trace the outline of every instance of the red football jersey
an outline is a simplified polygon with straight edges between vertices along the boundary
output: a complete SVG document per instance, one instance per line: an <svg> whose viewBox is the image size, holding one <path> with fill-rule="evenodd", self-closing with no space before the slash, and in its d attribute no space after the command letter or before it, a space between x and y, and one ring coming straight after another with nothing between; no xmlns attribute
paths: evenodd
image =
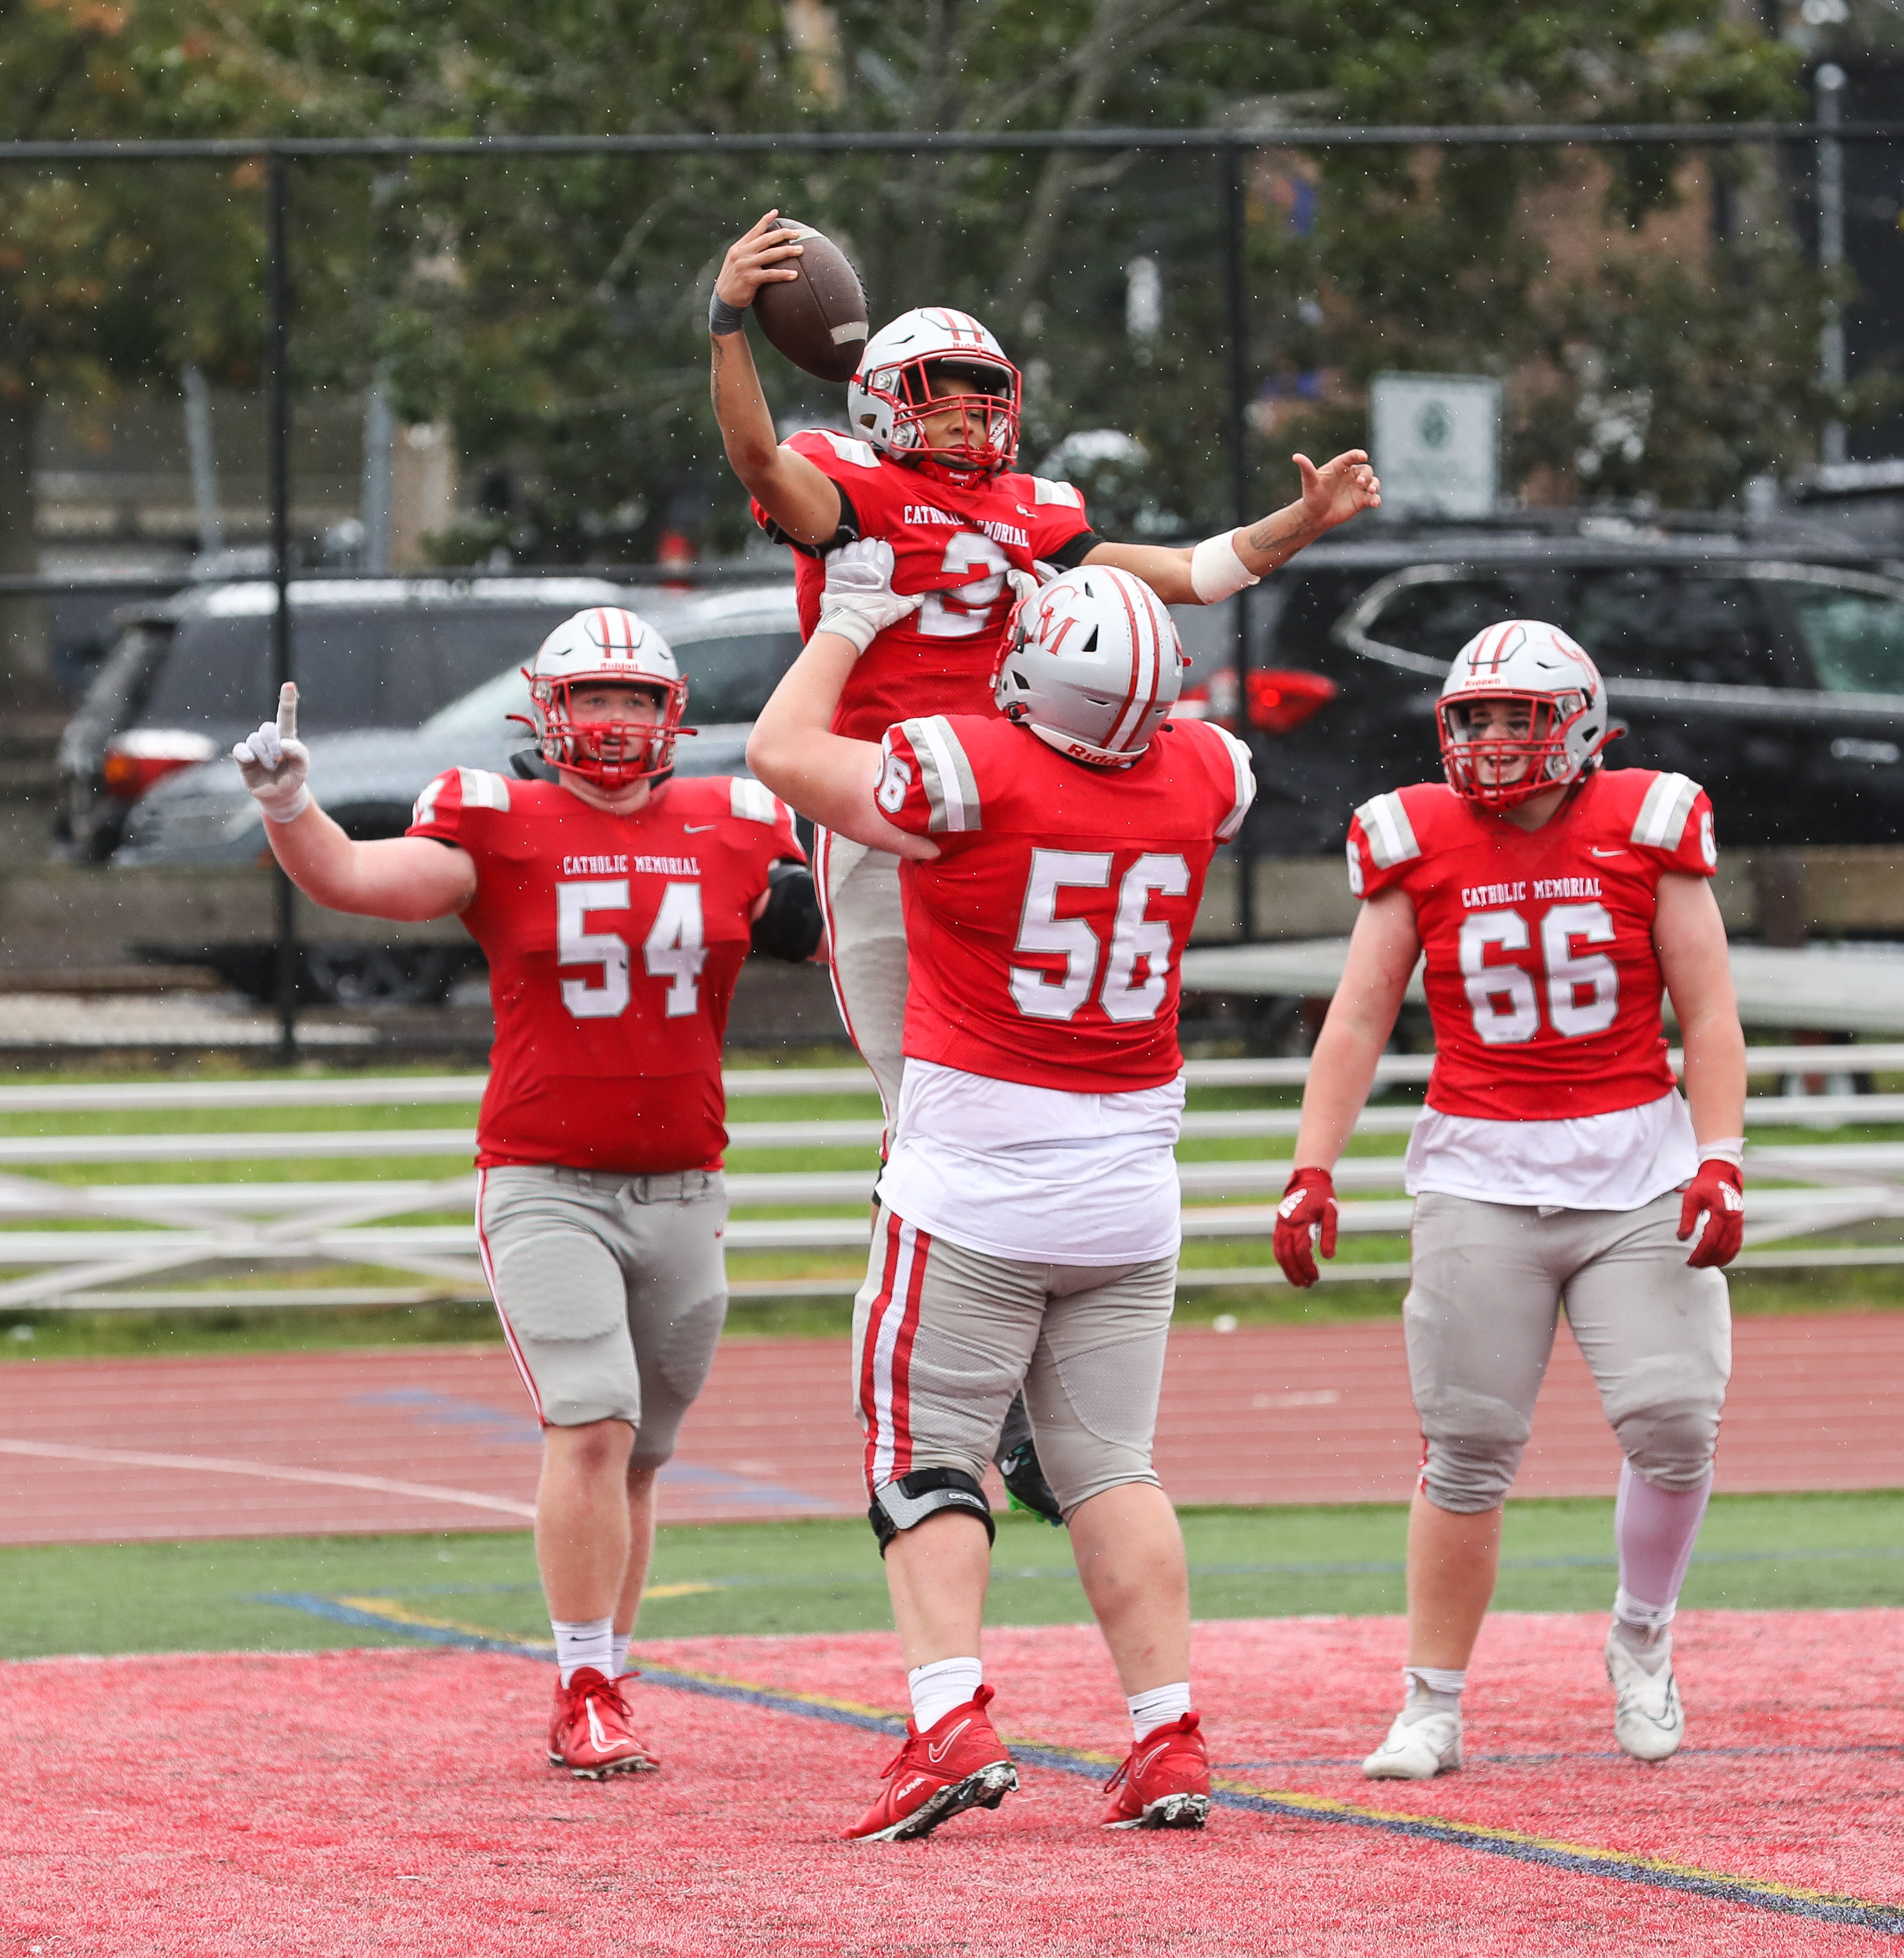
<svg viewBox="0 0 1904 1958"><path fill-rule="evenodd" d="M1659 877L1666 871L1711 876L1718 861L1711 806L1702 787L1684 775L1635 768L1595 772L1548 823L1532 832L1471 806L1444 784L1420 784L1373 798L1356 811L1348 842L1351 888L1361 898L1399 885L1412 899L1425 955L1424 983L1437 1048L1427 1101L1443 1113L1497 1120L1542 1120L1597 1115L1652 1102L1674 1086L1662 1025L1663 977L1652 936Z"/></svg>
<svg viewBox="0 0 1904 1958"><path fill-rule="evenodd" d="M639 1175L718 1166L726 1140L721 1053L732 990L750 943L750 914L776 860L803 860L789 810L756 781L737 778L678 778L664 784L635 814L615 816L592 808L562 786L464 768L445 771L418 798L409 833L460 845L475 859L478 888L462 919L488 958L496 1033L478 1128L478 1164L544 1164Z"/></svg>
<svg viewBox="0 0 1904 1958"><path fill-rule="evenodd" d="M1030 571L1037 561L1059 562L1066 545L1090 535L1082 495L1073 486L1017 473L999 474L961 488L883 457L867 442L828 430L797 432L787 443L840 486L846 528L854 538L883 538L895 550L894 590L902 594L929 594L920 610L879 634L858 660L843 692L833 731L876 742L889 726L909 714L994 711L990 689L1013 597L1003 574L1009 569ZM809 638L818 622L825 570L819 554L795 551L797 595L803 632ZM756 501L754 517L771 534L780 534Z"/></svg>
<svg viewBox="0 0 1904 1958"><path fill-rule="evenodd" d="M1168 723L1129 769L1102 769L1069 759L995 713L983 717L913 718L887 730L877 803L896 825L938 843L939 857L901 863L910 976L904 1043L907 1056L992 1078L1076 1092L1120 1092L1164 1084L1179 1072L1177 962L1195 918L1214 848L1234 835L1255 793L1247 749L1213 724Z"/></svg>

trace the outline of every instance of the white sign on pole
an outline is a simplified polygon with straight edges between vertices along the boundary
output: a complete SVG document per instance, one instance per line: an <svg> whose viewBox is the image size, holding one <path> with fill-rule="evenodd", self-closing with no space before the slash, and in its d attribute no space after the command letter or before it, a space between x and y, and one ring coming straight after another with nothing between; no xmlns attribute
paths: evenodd
<svg viewBox="0 0 1904 1958"><path fill-rule="evenodd" d="M1502 385L1489 377L1387 372L1374 377L1370 387L1369 448L1380 483L1384 509L1393 513L1471 517L1492 515L1498 501Z"/></svg>

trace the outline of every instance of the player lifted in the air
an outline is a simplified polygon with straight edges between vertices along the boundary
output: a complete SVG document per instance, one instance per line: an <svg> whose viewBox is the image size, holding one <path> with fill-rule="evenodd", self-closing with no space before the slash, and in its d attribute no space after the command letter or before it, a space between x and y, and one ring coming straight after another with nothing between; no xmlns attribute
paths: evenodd
<svg viewBox="0 0 1904 1958"><path fill-rule="evenodd" d="M1618 1745L1647 1762L1671 1755L1684 1730L1668 1630L1707 1501L1731 1355L1725 1265L1741 1243L1744 1055L1722 919L1710 886L1717 859L1712 808L1699 785L1680 775L1600 766L1609 730L1605 684L1584 651L1551 625L1509 620L1478 635L1456 657L1438 703L1445 780L1377 797L1356 812L1348 838L1348 879L1362 904L1343 978L1316 1047L1275 1253L1293 1284L1315 1283L1312 1237L1332 1256L1337 1219L1331 1174L1358 1116L1417 959L1422 953L1437 1058L1406 1160L1406 1187L1415 1199L1404 1332L1427 1454L1410 1522L1405 1706L1364 1769L1373 1778L1424 1779L1461 1765L1465 1673L1494 1587L1503 1500L1520 1463L1562 1301L1624 1456L1614 1521L1620 1580L1605 1649ZM1676 1090L1662 1030L1662 990L1669 993L1684 1036L1687 1103Z"/></svg>
<svg viewBox="0 0 1904 1958"><path fill-rule="evenodd" d="M354 842L319 808L305 785L309 757L295 738L295 698L235 751L277 858L303 891L333 910L398 920L458 915L487 955L496 1029L478 1126L477 1228L485 1274L544 1437L535 1538L560 1669L547 1745L550 1762L588 1779L658 1766L634 1731L623 1674L652 1545L654 1481L710 1366L724 1319L722 1042L732 990L749 945L796 960L816 950L820 927L788 811L758 783L743 778L670 779L687 686L664 640L632 612L602 607L576 614L545 640L530 670L538 756L516 763L551 779L509 778L476 768L449 769L424 789L405 838Z"/></svg>
<svg viewBox="0 0 1904 1958"><path fill-rule="evenodd" d="M855 1397L866 1439L865 1478L909 1675L913 1725L857 1839L917 1838L968 1807L996 1807L1017 1774L987 1716L979 1645L993 1524L981 1482L1010 1403L1022 1388L1084 1585L1127 1695L1136 1744L1113 1782L1103 1823L1114 1829L1201 1827L1210 1806L1207 1758L1190 1690L1188 1586L1180 1533L1151 1459L1181 1230L1174 1150L1183 1106L1177 971L1214 850L1240 828L1255 789L1246 749L1213 724L1169 720L1184 664L1168 610L1137 578L1098 566L1062 575L1019 607L990 711L904 717L871 742L828 730L875 632L920 605L890 591L891 547L873 540L843 548L829 562L821 626L756 725L749 759L762 779L840 837L888 854L903 878L913 979L904 1028L906 1066L878 1193L873 1254L854 1313Z"/></svg>
<svg viewBox="0 0 1904 1958"><path fill-rule="evenodd" d="M933 306L905 312L871 336L846 397L847 433L811 429L780 444L744 332L744 312L764 284L797 278L787 262L803 252L796 231L771 211L729 249L716 284L711 312L713 404L727 455L768 534L794 547L803 631L816 626L826 551L857 539L882 539L893 547L895 591L922 602L876 636L847 680L832 726L849 738L877 742L894 722L923 714L993 714L991 689L1012 606L1035 579L1084 566L1114 566L1138 575L1167 604L1212 604L1255 583L1318 537L1380 500L1365 453L1351 450L1317 469L1300 456L1301 499L1260 521L1183 548L1110 542L1094 534L1077 489L1018 471L1021 376L989 331L966 313ZM827 914L835 988L849 1034L875 1075L890 1119L898 1103L908 969L895 859L824 829L816 841L815 876Z"/></svg>

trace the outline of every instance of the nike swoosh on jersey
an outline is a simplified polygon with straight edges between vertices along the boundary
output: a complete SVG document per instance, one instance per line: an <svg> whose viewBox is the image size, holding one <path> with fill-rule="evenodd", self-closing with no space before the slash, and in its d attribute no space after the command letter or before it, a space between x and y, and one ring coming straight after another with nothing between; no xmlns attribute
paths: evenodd
<svg viewBox="0 0 1904 1958"><path fill-rule="evenodd" d="M1596 846L1590 848L1589 854L1598 857L1609 857L1621 856L1629 853L1621 849L1604 849Z"/></svg>
<svg viewBox="0 0 1904 1958"><path fill-rule="evenodd" d="M702 833L711 831L718 828L719 825L714 823L702 825L683 825L683 832L686 834Z"/></svg>
<svg viewBox="0 0 1904 1958"><path fill-rule="evenodd" d="M955 1742L971 1724L969 1719L958 1724L942 1742L935 1745L929 1744L927 1749L928 1760L936 1766L942 1761Z"/></svg>

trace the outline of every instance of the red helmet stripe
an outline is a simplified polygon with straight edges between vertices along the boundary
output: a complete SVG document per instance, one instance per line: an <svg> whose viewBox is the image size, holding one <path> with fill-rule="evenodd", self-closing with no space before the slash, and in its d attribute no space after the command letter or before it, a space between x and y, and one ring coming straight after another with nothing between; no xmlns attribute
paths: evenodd
<svg viewBox="0 0 1904 1958"><path fill-rule="evenodd" d="M1131 679L1124 701L1104 744L1107 749L1124 752L1155 704L1161 676L1161 645L1152 606L1144 606L1142 623L1123 579L1111 580L1126 611L1132 651ZM1147 698L1133 719L1133 710L1139 692L1147 688Z"/></svg>

